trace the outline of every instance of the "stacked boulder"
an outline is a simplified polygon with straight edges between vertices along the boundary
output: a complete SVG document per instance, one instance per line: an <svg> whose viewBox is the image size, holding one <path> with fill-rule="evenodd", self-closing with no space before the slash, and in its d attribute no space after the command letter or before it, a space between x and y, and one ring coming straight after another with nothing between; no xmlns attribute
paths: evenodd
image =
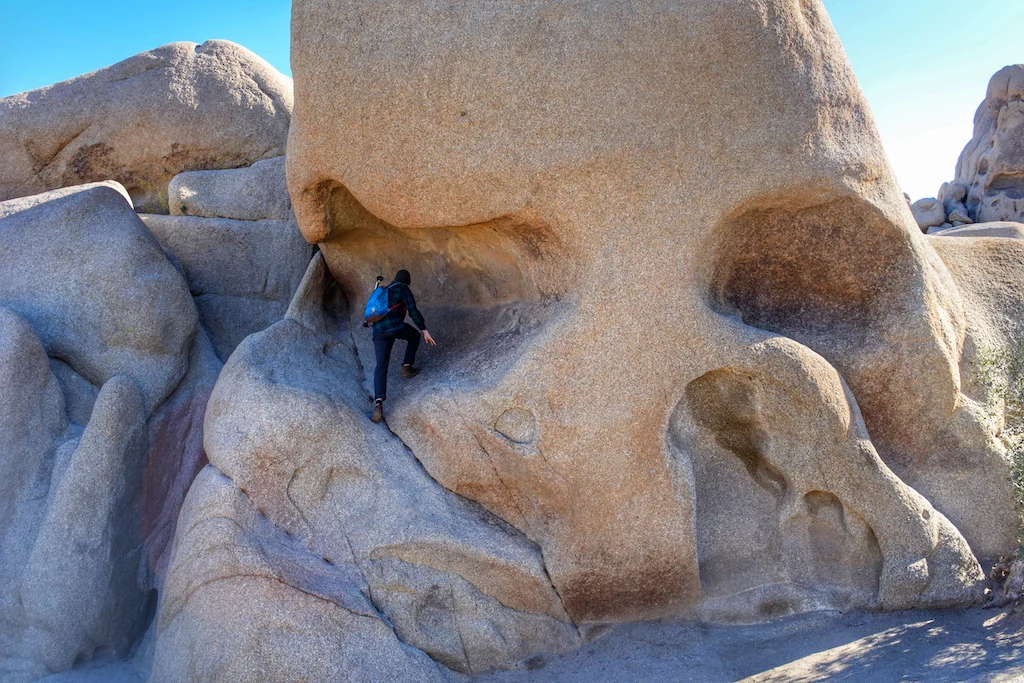
<svg viewBox="0 0 1024 683"><path fill-rule="evenodd" d="M241 339L280 320L312 254L291 218L282 162L292 108L291 81L247 50L224 41L169 44L89 75L0 100L0 215L0 377L0 463L6 473L0 505L0 679L29 681L96 658L127 655L151 622L167 569L179 511L192 481L205 464L203 421L207 403L224 361ZM211 184L181 171L246 166ZM183 209L182 196L214 218L158 215ZM241 197L249 211L230 208Z"/></svg>
<svg viewBox="0 0 1024 683"><path fill-rule="evenodd" d="M954 181L941 189L939 198L947 207L948 218L951 223L956 220L955 210L979 223L1024 220L1024 65L1012 65L1004 68L993 76L988 86L986 98L978 108L974 122L974 136L964 150L958 162Z"/></svg>
<svg viewBox="0 0 1024 683"><path fill-rule="evenodd" d="M939 193L939 198L923 198L911 204L911 210L918 225L922 230L930 234L974 224L975 221L963 203L966 192L962 186L944 184Z"/></svg>
<svg viewBox="0 0 1024 683"><path fill-rule="evenodd" d="M207 399L220 369L185 282L119 189L106 183L0 204L0 377L0 434L4 435L0 463L7 474L0 522L5 536L0 549L0 672L5 680L30 680L100 655L125 654L146 627L155 603L152 593L164 568L181 501L203 460L201 422Z"/></svg>
<svg viewBox="0 0 1024 683"><path fill-rule="evenodd" d="M268 327L282 318L312 256L314 248L304 240L295 222L285 181L285 158L281 156L238 169L185 172L174 177L169 184L169 206L171 215L143 214L142 219L168 252L174 254L187 278L198 309L201 323L209 332L219 358L225 362L238 344L248 335Z"/></svg>
<svg viewBox="0 0 1024 683"><path fill-rule="evenodd" d="M1024 65L1011 65L1002 69L993 76L989 84L986 97L977 110L974 121L974 134L958 160L955 180L942 185L936 198L920 199L912 205L913 215L924 232L946 236L981 236L1018 238L1024 230L1024 148Z"/></svg>
<svg viewBox="0 0 1024 683"><path fill-rule="evenodd" d="M475 5L426 0L413 15L384 0L294 0L292 56L303 97L292 112L291 83L252 54L222 41L170 45L64 84L0 100L1 193L0 283L0 467L0 678L25 682L102 657L124 657L149 632L151 681L326 680L452 680L578 647L610 624L680 615L707 621L756 621L815 609L965 608L983 599L983 564L1015 550L1018 517L1005 449L998 440L1003 408L976 371L983 351L1024 343L1024 242L925 238L911 219L851 69L821 3L794 0L597 4L582 14L575 0ZM379 272L409 268L421 306L442 344L421 356L422 374L392 388L385 425L369 422L372 345L358 308ZM996 204L963 185L915 207L920 222L973 230ZM995 88L999 121L1016 116L1015 80ZM1009 198L1016 192L1008 154L1001 179L984 186Z"/></svg>

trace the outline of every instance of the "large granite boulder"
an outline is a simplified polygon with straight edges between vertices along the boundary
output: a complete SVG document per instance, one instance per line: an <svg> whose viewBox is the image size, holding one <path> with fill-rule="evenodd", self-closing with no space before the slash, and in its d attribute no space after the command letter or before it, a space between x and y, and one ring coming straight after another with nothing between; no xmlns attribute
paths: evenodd
<svg viewBox="0 0 1024 683"><path fill-rule="evenodd" d="M968 605L978 597L979 558L1004 553L1014 544L1014 510L1007 508L980 524L964 515L958 530L943 513L961 514L961 497L926 499L906 484L910 475L993 450L988 422L963 403L960 368L966 324L963 301L942 261L926 243L889 168L866 104L819 1L600 3L582 12L572 2L453 7L443 2L425 2L414 16L378 1L297 0L293 6L293 66L298 92L287 158L292 205L306 239L318 243L357 320L376 274L407 267L438 347L415 382L388 399L388 424L442 486L478 502L535 541L568 613L578 625L687 612L744 620L827 606L892 608ZM354 337L364 368L374 364L368 337Z"/></svg>
<svg viewBox="0 0 1024 683"><path fill-rule="evenodd" d="M267 328L282 318L312 256L313 249L302 237L294 220L240 220L186 216L144 215L140 217L166 251L172 254L182 268L199 313L200 321L209 334L219 358L223 362L246 336Z"/></svg>
<svg viewBox="0 0 1024 683"><path fill-rule="evenodd" d="M50 486L49 477L53 459L68 427L60 386L50 370L45 351L31 327L11 311L0 309L0 372L5 379L0 385L0 432L4 445L0 456L5 475L0 486L0 604L0 672L5 680L33 680L49 670L47 664L37 659L20 644L26 625L24 612L19 606L17 578L32 552L32 543L23 539L36 533L46 511L37 501L46 497Z"/></svg>
<svg viewBox="0 0 1024 683"><path fill-rule="evenodd" d="M977 110L974 120L974 135L963 151L957 163L956 176L940 198L946 203L950 223L954 223L958 217L953 212L958 208L965 208L969 215L970 222L1024 221L1024 65L1012 65L1002 69L993 76L989 84L986 97Z"/></svg>
<svg viewBox="0 0 1024 683"><path fill-rule="evenodd" d="M100 389L89 421L77 441L63 444L52 465L50 497L26 562L16 574L20 579L17 592L25 623L13 632L27 637L20 645L51 671L61 671L95 655L126 654L148 622L147 599L151 587L143 570L139 509L146 440L146 417L138 387L128 377L115 377Z"/></svg>
<svg viewBox="0 0 1024 683"><path fill-rule="evenodd" d="M361 376L343 303L321 257L316 256L286 319L244 341L226 364L207 409L205 442L211 465L192 489L181 518L159 615L153 681L236 681L259 669L262 678L285 680L302 670L320 680L441 680L436 667L422 652L453 669L468 673L509 666L538 651L562 651L580 645L579 637L545 571L541 553L526 537L487 511L436 484L399 439L365 419Z"/></svg>
<svg viewBox="0 0 1024 683"><path fill-rule="evenodd" d="M164 255L163 250L120 192L104 184L73 192L57 191L50 199L0 219L0 304L25 318L41 338L49 356L62 360L97 388L118 375L131 377L139 385L148 413L161 403L179 383L188 368L188 352L198 328L196 310L185 281Z"/></svg>
<svg viewBox="0 0 1024 683"><path fill-rule="evenodd" d="M226 41L214 40L201 44L177 42L135 56L107 68L53 85L0 99L0 200L35 194L60 187L110 179L118 180L128 191L139 211L168 213L167 185L173 176L186 170L231 168L284 154L292 105L291 81L263 60L242 47Z"/></svg>
<svg viewBox="0 0 1024 683"><path fill-rule="evenodd" d="M178 512L188 486L205 461L201 440L201 417L220 366L204 333L186 283L133 210L124 189L114 183L100 183L0 204L0 377L0 465L6 473L0 507L0 679L31 680L99 657L127 655L149 622Z"/></svg>

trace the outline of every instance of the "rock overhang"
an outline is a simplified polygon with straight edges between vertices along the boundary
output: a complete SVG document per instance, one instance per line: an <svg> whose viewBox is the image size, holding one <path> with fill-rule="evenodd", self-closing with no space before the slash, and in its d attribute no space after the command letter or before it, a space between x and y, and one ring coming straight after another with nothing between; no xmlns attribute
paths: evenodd
<svg viewBox="0 0 1024 683"><path fill-rule="evenodd" d="M667 435L690 382L717 369L754 367L772 333L786 334L815 350L841 369L850 385L832 407L841 413L864 411L887 461L902 462L929 450L957 407L963 307L941 261L924 243L888 166L871 115L820 2L779 2L763 5L684 2L587 6L551 2L455 8L429 2L415 18L377 3L296 2L293 8L293 56L298 97L289 144L288 180L300 228L320 249L350 299L365 296L375 271L406 266L423 289L424 309L444 304L447 290L458 303L441 318L457 338L460 317L495 303L479 292L507 290L503 307L526 301L567 300L495 379L483 385L426 372L422 386L396 403L391 425L444 486L467 493L537 542L570 613L579 621L640 618L678 612L704 599L694 541L697 520L692 459L707 456L678 450ZM533 417L531 459L496 426L509 411L528 411ZM498 223L509 227L503 241L436 238L440 231L463 235ZM497 272L494 253L505 251L510 268L483 288L469 283ZM892 487L888 467L874 456L877 486ZM524 239L539 229L546 249L530 251ZM857 490L827 493L858 509ZM777 430L800 430L791 417L775 416ZM457 353L442 368L458 367ZM906 428L904 418L927 423Z"/></svg>

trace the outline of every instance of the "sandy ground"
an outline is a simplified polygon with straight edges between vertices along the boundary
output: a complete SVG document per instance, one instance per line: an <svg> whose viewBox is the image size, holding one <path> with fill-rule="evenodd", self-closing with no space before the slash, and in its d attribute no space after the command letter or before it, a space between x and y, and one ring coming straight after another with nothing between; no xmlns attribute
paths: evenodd
<svg viewBox="0 0 1024 683"><path fill-rule="evenodd" d="M947 682L982 681L997 683L1024 681L1024 615L978 609L959 612L847 613L822 612L797 616L758 626L710 626L675 620L617 626L575 652L559 656L536 656L524 662L522 669L474 676L450 675L452 683L620 683L725 682L742 681L768 683L824 681L877 682ZM48 677L46 683L141 683L144 679L139 663L119 662Z"/></svg>
<svg viewBox="0 0 1024 683"><path fill-rule="evenodd" d="M477 683L557 681L561 683L616 681L671 682L803 682L816 681L897 682L1024 681L1024 619L1016 615L979 609L961 612L848 613L812 613L757 626L710 626L681 622L660 622L622 626L578 651L557 657L534 658L527 663L536 669L457 678Z"/></svg>

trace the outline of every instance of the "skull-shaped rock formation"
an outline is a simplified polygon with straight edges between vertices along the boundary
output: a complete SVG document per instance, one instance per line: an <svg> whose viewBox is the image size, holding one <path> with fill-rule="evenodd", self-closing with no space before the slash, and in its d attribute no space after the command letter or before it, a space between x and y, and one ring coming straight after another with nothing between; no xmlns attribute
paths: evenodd
<svg viewBox="0 0 1024 683"><path fill-rule="evenodd" d="M1002 69L993 76L989 84L986 97L977 110L974 120L974 135L963 151L958 161L955 180L941 190L939 199L945 202L949 222L975 222L1024 221L1024 65L1011 65ZM970 215L966 221L962 215L964 209Z"/></svg>
<svg viewBox="0 0 1024 683"><path fill-rule="evenodd" d="M980 556L1002 553L1012 544L1013 510L995 473L992 491L926 500L909 486L918 481L951 482L960 461L990 456L986 422L962 400L960 366L966 324L963 303L946 269L919 231L886 163L873 122L820 1L617 3L528 2L459 7L428 1L415 16L386 3L303 0L293 4L293 60L297 98L287 164L293 206L306 239L317 243L350 301L361 302L378 272L408 267L432 329L444 343L417 382L391 399L389 425L441 484L491 510L537 543L568 612L577 622L647 618L696 608L734 616L785 612L811 604L860 604L886 608L970 603L980 571L966 543ZM980 524L963 507L984 505L995 514ZM366 339L359 339L361 357L372 364Z"/></svg>
<svg viewBox="0 0 1024 683"><path fill-rule="evenodd" d="M392 657L391 675L433 678L434 670L409 645L464 673L504 666L528 653L569 648L594 624L686 613L704 619L755 619L822 607L910 608L967 605L979 598L980 559L1012 549L1016 520L1006 464L985 396L970 369L980 345L1010 343L1016 333L997 321L1021 301L1019 286L987 307L969 307L980 295L956 254L1013 280L1020 274L986 251L942 243L957 280L915 223L887 164L869 112L819 0L769 0L570 3L566 0L456 4L427 0L414 12L381 0L295 0L292 23L296 102L286 164L292 204L303 235L320 248L284 321L242 342L224 368L205 419L210 467L192 490L179 526L159 618L155 678L228 680L255 667L288 677L288 645L325 676L348 675L354 657ZM372 350L359 313L376 275L405 266L439 347L424 357L424 373L392 390L386 427L365 420ZM275 639L264 644L238 628L242 616L218 607L244 594L273 611L247 610ZM223 637L255 657L206 658L203 639ZM175 653L185 653L194 668L176 666Z"/></svg>

